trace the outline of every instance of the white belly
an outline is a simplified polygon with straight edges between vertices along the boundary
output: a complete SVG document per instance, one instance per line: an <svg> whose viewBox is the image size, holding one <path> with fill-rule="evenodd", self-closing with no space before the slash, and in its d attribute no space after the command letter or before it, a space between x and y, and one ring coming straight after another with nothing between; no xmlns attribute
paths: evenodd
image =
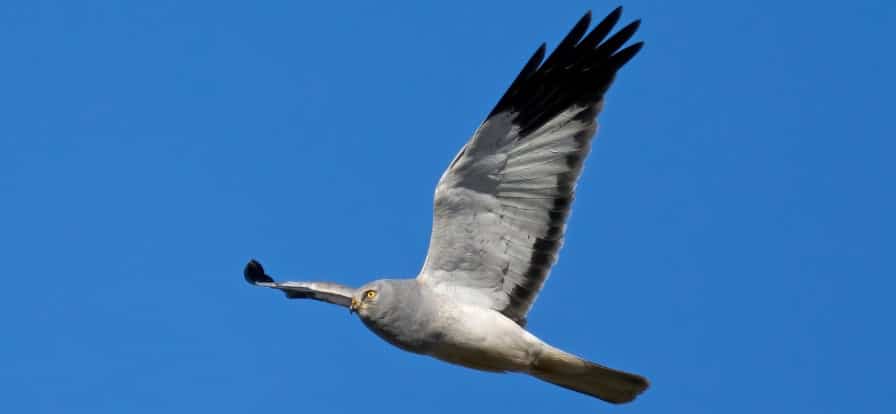
<svg viewBox="0 0 896 414"><path fill-rule="evenodd" d="M476 369L488 371L527 371L545 346L542 341L499 312L475 306L454 303L453 306L446 306L440 311L442 315L437 330L443 333L441 340L427 352L430 356L452 363Z"/></svg>

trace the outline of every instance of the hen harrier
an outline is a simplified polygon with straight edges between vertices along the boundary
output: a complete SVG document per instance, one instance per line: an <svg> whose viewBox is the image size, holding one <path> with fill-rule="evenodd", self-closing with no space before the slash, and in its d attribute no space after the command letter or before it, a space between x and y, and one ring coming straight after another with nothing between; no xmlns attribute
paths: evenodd
<svg viewBox="0 0 896 414"><path fill-rule="evenodd" d="M429 250L422 269L416 278L375 280L357 289L325 282L275 282L254 259L246 267L244 275L251 284L283 290L289 298L309 298L349 307L372 332L401 349L479 370L525 373L545 381L613 403L629 402L648 387L648 381L640 376L607 368L550 346L525 329L526 316L547 277L561 245L577 179L597 128L596 118L617 71L641 50L641 42L622 48L640 26L636 20L607 38L622 13L618 7L589 32L590 11L579 21L546 60L544 43L539 47L481 125L449 165L435 189L434 218Z"/></svg>

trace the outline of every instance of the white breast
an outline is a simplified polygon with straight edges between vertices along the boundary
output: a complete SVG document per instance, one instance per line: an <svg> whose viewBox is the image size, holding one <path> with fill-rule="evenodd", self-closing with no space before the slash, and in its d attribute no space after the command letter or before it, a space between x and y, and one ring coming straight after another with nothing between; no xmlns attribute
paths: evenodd
<svg viewBox="0 0 896 414"><path fill-rule="evenodd" d="M442 334L442 341L430 350L429 355L448 362L480 370L501 372L508 371L527 371L545 345L542 341L502 314L493 310L472 305L451 302L440 309L441 317L437 318L440 322L434 328Z"/></svg>

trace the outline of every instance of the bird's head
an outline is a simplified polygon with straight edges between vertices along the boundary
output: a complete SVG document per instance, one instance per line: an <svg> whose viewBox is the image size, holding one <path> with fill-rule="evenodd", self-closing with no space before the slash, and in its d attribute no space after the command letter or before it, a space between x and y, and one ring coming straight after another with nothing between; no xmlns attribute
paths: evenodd
<svg viewBox="0 0 896 414"><path fill-rule="evenodd" d="M349 309L351 313L357 312L362 319L367 319L375 316L385 310L384 302L388 301L392 295L393 290L388 280L378 280L369 283L356 290L353 295Z"/></svg>

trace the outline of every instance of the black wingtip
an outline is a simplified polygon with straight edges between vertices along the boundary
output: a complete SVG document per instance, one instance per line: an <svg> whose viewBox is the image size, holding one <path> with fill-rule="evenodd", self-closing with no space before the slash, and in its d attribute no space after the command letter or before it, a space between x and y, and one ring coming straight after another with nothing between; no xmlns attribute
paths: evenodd
<svg viewBox="0 0 896 414"><path fill-rule="evenodd" d="M591 21L591 12L588 10L556 47L554 52L545 63L547 65L554 59L559 58L557 50L562 53L578 44L582 37L586 34Z"/></svg>
<svg viewBox="0 0 896 414"><path fill-rule="evenodd" d="M637 54L638 54L644 45L643 41L631 45L619 51L613 55L610 59L610 65L613 67L621 68Z"/></svg>
<svg viewBox="0 0 896 414"><path fill-rule="evenodd" d="M609 13L607 17L613 16L616 20L617 19L622 15L623 10L623 6L619 5Z"/></svg>
<svg viewBox="0 0 896 414"><path fill-rule="evenodd" d="M264 282L269 283L273 282L273 279L265 273L264 269L260 263L252 258L247 264L244 269L244 277L247 282L251 284L263 283Z"/></svg>
<svg viewBox="0 0 896 414"><path fill-rule="evenodd" d="M489 117L505 112L512 114L514 124L519 127L519 136L525 136L574 104L583 107L597 105L612 82L617 71L640 51L643 44L638 43L627 48L623 48L639 28L641 21L636 20L623 27L610 37L610 33L622 16L622 7L616 7L588 33L592 13L587 12L542 63L541 60L547 48L541 46L526 64L490 113Z"/></svg>
<svg viewBox="0 0 896 414"><path fill-rule="evenodd" d="M589 26L592 18L592 11L589 9L588 11L587 9L582 18L580 18L580 22L583 21L587 21Z"/></svg>

